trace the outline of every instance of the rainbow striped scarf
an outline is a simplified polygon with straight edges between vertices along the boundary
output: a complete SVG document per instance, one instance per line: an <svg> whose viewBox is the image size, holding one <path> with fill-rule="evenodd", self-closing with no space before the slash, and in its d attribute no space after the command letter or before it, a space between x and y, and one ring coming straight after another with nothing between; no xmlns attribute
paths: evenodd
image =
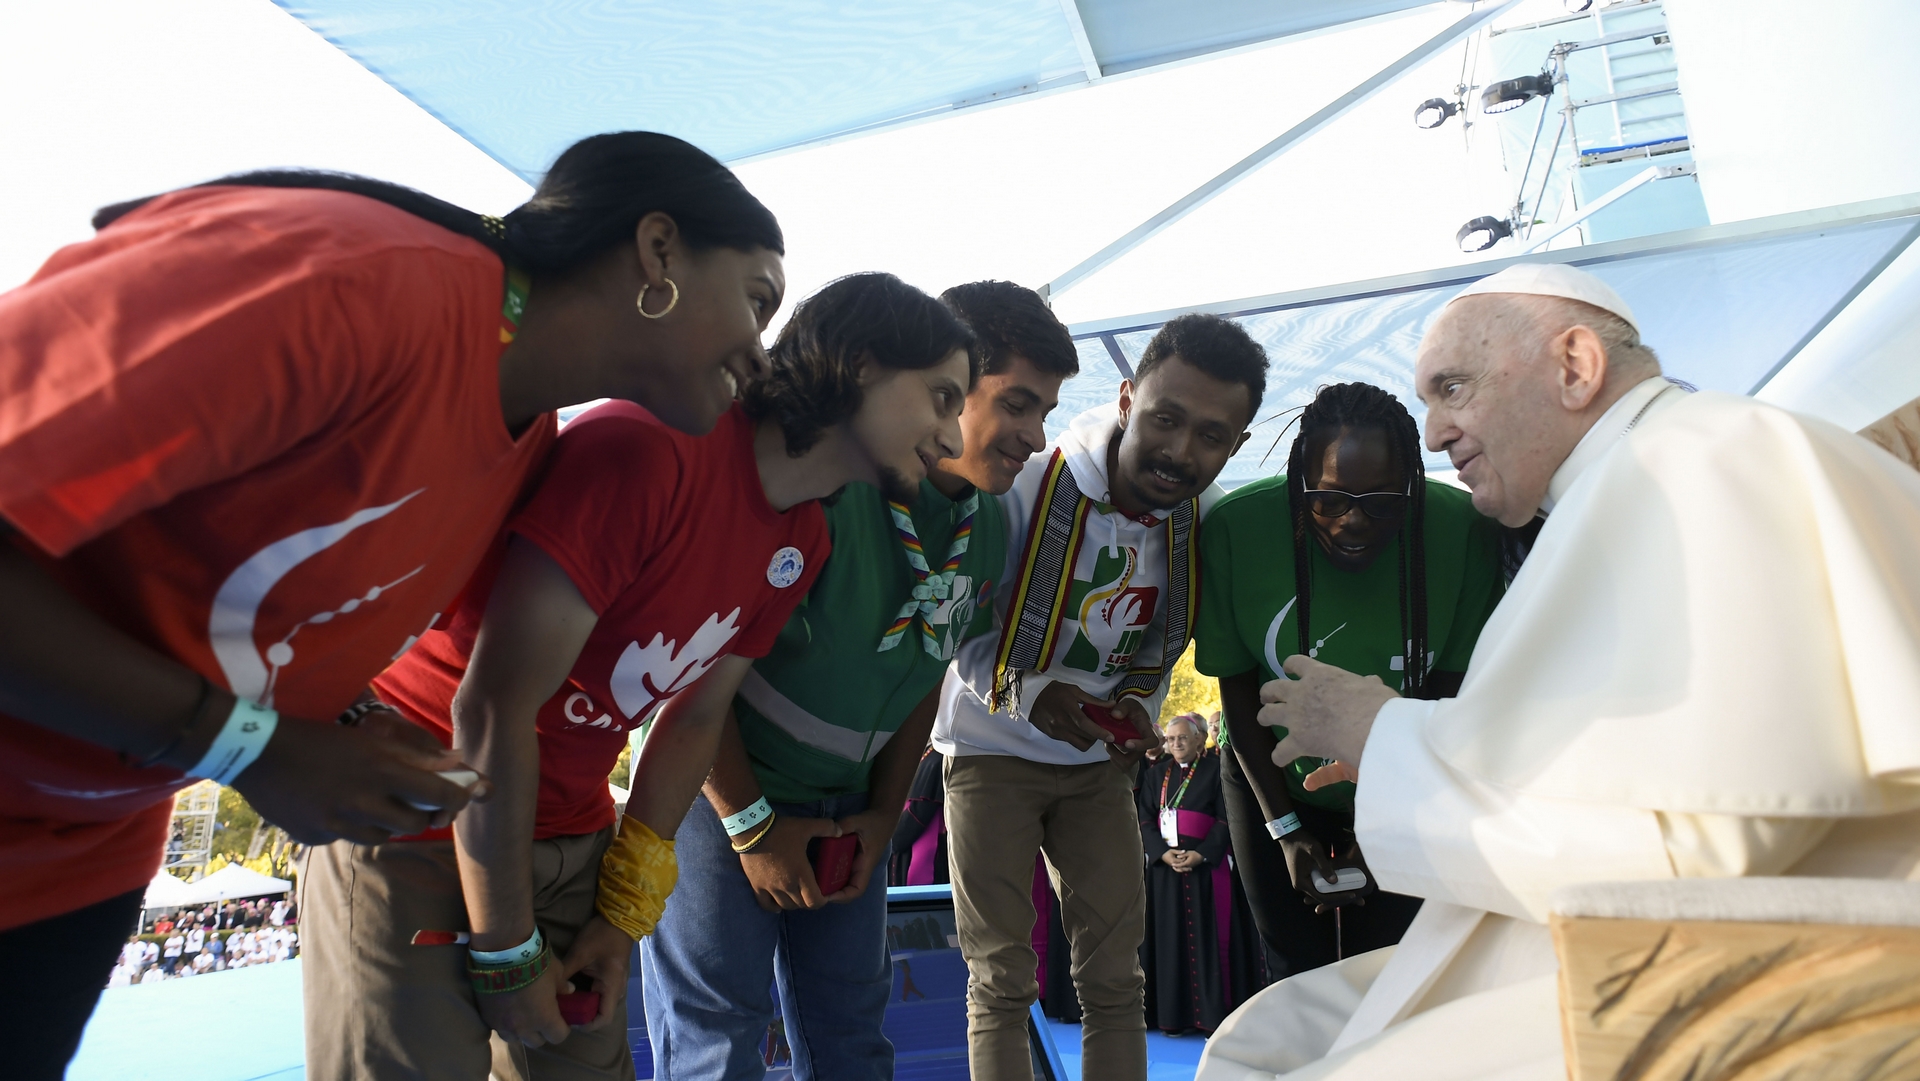
<svg viewBox="0 0 1920 1081"><path fill-rule="evenodd" d="M908 507L899 502L888 500L888 507L915 579L911 595L883 636L876 651L885 652L898 646L917 615L922 629L921 643L928 654L945 660L941 642L929 619L951 594L952 585L969 545L973 522L980 498L977 489L961 505L962 517L954 532L947 556L939 571L931 572Z"/></svg>

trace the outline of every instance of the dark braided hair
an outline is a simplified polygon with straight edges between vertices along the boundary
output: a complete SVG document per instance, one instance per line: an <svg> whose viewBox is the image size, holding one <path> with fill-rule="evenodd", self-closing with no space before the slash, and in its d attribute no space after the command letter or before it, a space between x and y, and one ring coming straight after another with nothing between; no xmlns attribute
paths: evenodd
<svg viewBox="0 0 1920 1081"><path fill-rule="evenodd" d="M1402 640L1404 647L1402 694L1407 697L1424 697L1427 683L1427 599L1424 542L1425 477L1418 427L1402 403L1389 392L1369 384L1355 382L1322 387L1300 416L1300 430L1290 450L1287 467L1287 488L1293 535L1296 592L1295 613L1300 654L1310 654L1311 575L1310 549L1315 543L1310 531L1306 492L1308 447L1347 429L1381 431L1387 436L1392 457L1408 472L1409 509L1400 531L1399 593Z"/></svg>

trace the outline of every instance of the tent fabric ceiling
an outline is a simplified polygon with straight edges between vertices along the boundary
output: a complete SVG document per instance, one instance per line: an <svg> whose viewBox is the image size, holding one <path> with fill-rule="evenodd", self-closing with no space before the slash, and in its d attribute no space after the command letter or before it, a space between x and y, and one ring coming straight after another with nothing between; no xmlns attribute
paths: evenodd
<svg viewBox="0 0 1920 1081"><path fill-rule="evenodd" d="M560 150L582 136L609 130L650 129L677 135L730 162L922 116L1087 80L1087 74L1063 0L863 0L858 5L815 0L657 0L644 4L596 0L546 0L534 4L488 0L275 0L283 8L520 176L534 182ZM1104 75L1140 70L1213 52L1428 5L1433 0L1216 0L1204 5L1167 5L1157 0L1079 0L1076 10Z"/></svg>
<svg viewBox="0 0 1920 1081"><path fill-rule="evenodd" d="M1557 251L1536 259L1569 262L1593 272L1622 294L1643 326L1643 339L1660 354L1666 374L1704 389L1751 394L1920 233L1920 196L1766 220ZM1350 381L1370 382L1394 392L1423 423L1425 410L1413 392L1412 370L1420 338L1435 313L1466 284L1517 260L1502 260L1413 276L1420 281L1365 282L1316 292L1304 298L1277 297L1212 306L1237 321L1267 349L1271 363L1265 401L1253 437L1220 478L1227 488L1279 472L1287 451L1285 441L1262 463L1292 415L1324 385ZM1050 436L1081 410L1112 401L1120 376L1105 342L1110 337L1129 365L1135 364L1164 319L1157 315L1074 327L1082 373L1063 387L1062 406L1050 419ZM1450 469L1445 455L1429 455L1428 469ZM1799 227L1780 223L1815 218Z"/></svg>

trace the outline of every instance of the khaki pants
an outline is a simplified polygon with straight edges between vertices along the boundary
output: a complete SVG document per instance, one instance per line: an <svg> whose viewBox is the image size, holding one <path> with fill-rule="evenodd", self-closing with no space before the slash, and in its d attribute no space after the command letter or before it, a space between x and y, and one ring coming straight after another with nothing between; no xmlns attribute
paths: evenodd
<svg viewBox="0 0 1920 1081"><path fill-rule="evenodd" d="M969 970L968 1031L971 1076L977 1081L1031 1081L1027 1009L1038 997L1031 933L1036 917L1031 892L1035 853L1045 852L1071 951L1071 973L1083 1013L1082 1076L1103 1081L1144 1081L1147 1072L1142 969L1139 962L1145 914L1144 855L1130 777L1108 763L1068 766L1042 764L1011 756L981 755L952 757L947 764L945 805L957 929Z"/></svg>
<svg viewBox="0 0 1920 1081"><path fill-rule="evenodd" d="M607 1026L591 1032L576 1030L560 1044L534 1049L493 1036L479 1013L465 970L465 946L410 946L415 930L467 930L468 922L452 841L420 841L361 846L340 842L310 849L299 876L307 1073L309 1081L479 1081L490 1076L508 1081L631 1081L634 1075L622 1002ZM600 859L613 834L611 828L595 834L534 841L533 864L535 922L558 959L570 948L579 929L593 916Z"/></svg>

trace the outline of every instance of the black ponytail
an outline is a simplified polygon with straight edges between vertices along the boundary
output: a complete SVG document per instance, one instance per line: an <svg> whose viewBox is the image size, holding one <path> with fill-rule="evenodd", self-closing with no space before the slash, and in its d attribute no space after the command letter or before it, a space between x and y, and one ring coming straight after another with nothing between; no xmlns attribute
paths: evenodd
<svg viewBox="0 0 1920 1081"><path fill-rule="evenodd" d="M505 259L534 272L564 272L586 264L612 248L632 241L637 222L648 213L659 211L673 218L687 244L697 250L721 246L747 251L762 248L784 254L784 240L776 218L721 162L681 139L653 132L621 132L589 136L563 151L528 202L492 223L472 211L406 186L347 173L307 170L267 170L237 174L199 185L295 188L341 191L381 201L485 245ZM99 231L157 196L104 206L92 218Z"/></svg>
<svg viewBox="0 0 1920 1081"><path fill-rule="evenodd" d="M1389 392L1365 383L1348 383L1323 387L1301 414L1299 432L1290 450L1287 467L1287 488L1293 537L1296 596L1294 615L1298 632L1298 653L1310 655L1311 571L1310 548L1315 542L1309 530L1306 485L1308 445L1346 429L1373 429L1385 433L1394 459L1407 471L1409 496L1408 513L1400 531L1399 590L1403 653L1402 695L1411 698L1427 697L1427 588L1424 543L1425 475L1418 428L1403 404Z"/></svg>

